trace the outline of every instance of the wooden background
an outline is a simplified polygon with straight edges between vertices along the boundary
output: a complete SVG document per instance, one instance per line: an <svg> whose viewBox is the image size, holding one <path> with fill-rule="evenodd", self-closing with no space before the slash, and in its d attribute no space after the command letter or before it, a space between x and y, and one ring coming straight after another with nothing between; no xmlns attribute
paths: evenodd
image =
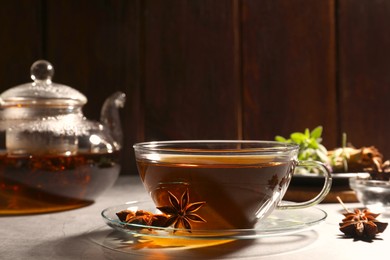
<svg viewBox="0 0 390 260"><path fill-rule="evenodd" d="M324 126L323 143L330 149L340 145L342 132L347 132L349 141L356 146L375 145L390 159L390 104L390 1L382 0L144 0L4 0L0 7L0 91L30 81L29 68L34 61L43 58L49 60L57 70L53 81L77 88L89 98L83 112L88 118L97 120L103 100L117 89L127 93L127 103L121 114L125 139L124 149L123 174L136 174L131 144L141 141L177 139L273 139L277 134L286 136L293 131L300 131L320 125Z"/></svg>

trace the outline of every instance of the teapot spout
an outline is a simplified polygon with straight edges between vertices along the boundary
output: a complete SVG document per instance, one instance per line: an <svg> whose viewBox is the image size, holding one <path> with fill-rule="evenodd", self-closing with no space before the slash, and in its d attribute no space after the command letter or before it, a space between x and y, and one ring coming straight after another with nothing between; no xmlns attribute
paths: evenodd
<svg viewBox="0 0 390 260"><path fill-rule="evenodd" d="M123 144L123 136L120 119L118 108L123 108L125 104L126 99L126 95L122 92L117 91L106 99L101 110L101 114L100 119L101 123L108 129L115 142L121 147Z"/></svg>

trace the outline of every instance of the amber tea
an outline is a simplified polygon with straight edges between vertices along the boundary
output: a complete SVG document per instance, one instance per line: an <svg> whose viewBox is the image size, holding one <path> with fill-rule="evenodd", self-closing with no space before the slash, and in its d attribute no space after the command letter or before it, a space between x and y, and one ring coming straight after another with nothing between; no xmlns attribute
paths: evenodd
<svg viewBox="0 0 390 260"><path fill-rule="evenodd" d="M192 141L165 141L140 143L134 145L136 159L139 173L145 187L158 209L162 212L161 216L153 215L158 221L151 224L163 227L173 227L182 231L190 233L194 230L249 229L253 228L257 222L271 214L275 208L280 209L294 209L313 206L323 200L331 187L331 175L325 166L318 162L297 162L298 145L267 141L242 141L238 140L214 141L190 140ZM287 189L296 167L304 165L317 168L326 176L323 188L315 198L304 202L294 203L285 203L281 201Z"/></svg>
<svg viewBox="0 0 390 260"><path fill-rule="evenodd" d="M119 173L119 157L118 153L113 153L109 154L80 154L72 156L20 156L0 155L0 215L9 215L28 214L50 212L66 210L81 207L92 203L95 197L102 192L108 183L113 183L116 179Z"/></svg>
<svg viewBox="0 0 390 260"><path fill-rule="evenodd" d="M155 203L159 207L171 207L175 210L185 210L184 206L189 207L185 213L189 215L187 222L193 229L215 229L250 228L256 223L257 219L267 214L269 207L275 207L284 194L289 183L295 166L294 161L269 161L256 157L246 157L244 163L242 158L219 156L221 157L192 157L185 159L178 157L170 156L158 163L148 160L137 160L140 175L145 186ZM203 202L201 208L191 211L191 204ZM195 214L201 218L197 221L193 221L190 214ZM175 205L173 196L179 201L179 205Z"/></svg>

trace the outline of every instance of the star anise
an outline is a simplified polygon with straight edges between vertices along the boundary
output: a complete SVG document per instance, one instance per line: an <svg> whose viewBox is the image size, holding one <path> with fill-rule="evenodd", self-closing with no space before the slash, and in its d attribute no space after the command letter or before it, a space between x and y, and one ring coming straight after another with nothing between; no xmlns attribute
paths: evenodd
<svg viewBox="0 0 390 260"><path fill-rule="evenodd" d="M381 233L385 230L388 224L381 222L376 219L380 214L376 214L371 212L367 209L359 210L361 209L355 209L354 212L348 212L343 214L345 217L340 224L340 229L346 236L351 237L371 240L377 235L375 234Z"/></svg>
<svg viewBox="0 0 390 260"><path fill-rule="evenodd" d="M142 210L133 211L129 210L124 210L117 213L116 214L120 220L120 221L125 222L129 224L135 224L140 225L153 226L164 227L168 218L168 216L163 214L154 214L150 212Z"/></svg>
<svg viewBox="0 0 390 260"><path fill-rule="evenodd" d="M160 211L170 216L169 217L166 222L166 226L170 226L173 225L175 229L177 228L184 227L187 231L191 233L191 222L201 222L205 223L207 221L201 217L197 214L193 213L200 209L206 202L199 202L189 203L189 193L188 188L181 196L180 200L173 194L168 190L169 201L171 205L167 206L157 207Z"/></svg>
<svg viewBox="0 0 390 260"><path fill-rule="evenodd" d="M270 180L268 180L268 185L271 190L274 190L279 184L279 179L278 175L275 174L275 176L274 174Z"/></svg>

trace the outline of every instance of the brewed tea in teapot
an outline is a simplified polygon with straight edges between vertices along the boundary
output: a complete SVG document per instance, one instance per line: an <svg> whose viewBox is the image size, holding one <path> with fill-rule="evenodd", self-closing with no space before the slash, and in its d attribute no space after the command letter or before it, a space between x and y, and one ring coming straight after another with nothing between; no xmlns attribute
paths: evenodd
<svg viewBox="0 0 390 260"><path fill-rule="evenodd" d="M123 107L125 102L125 94L120 92L115 93L107 98L102 108L100 122L91 121L86 119L82 112L82 107L87 103L87 98L74 88L52 82L54 70L50 63L44 60L39 60L31 66L31 76L33 82L17 86L7 90L0 95L0 215L11 215L41 213L65 210L80 207L92 203L97 196L113 184L119 175L120 167L120 152L122 144L122 134L118 111L118 107Z"/></svg>

